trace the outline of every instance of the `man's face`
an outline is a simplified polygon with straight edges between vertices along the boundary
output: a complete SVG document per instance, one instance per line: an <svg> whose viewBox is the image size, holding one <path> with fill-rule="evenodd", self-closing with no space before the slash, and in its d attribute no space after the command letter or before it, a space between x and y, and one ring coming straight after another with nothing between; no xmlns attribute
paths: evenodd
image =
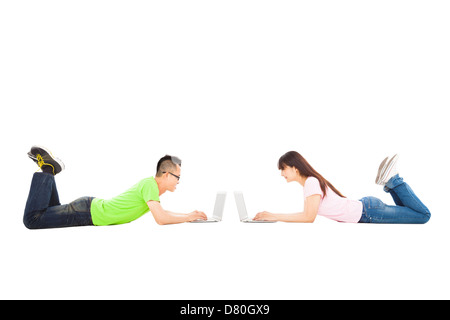
<svg viewBox="0 0 450 320"><path fill-rule="evenodd" d="M174 192L176 189L178 182L179 184L179 180L176 176L180 177L181 169L181 168L178 164L176 170L170 172L173 174L167 173L168 176L167 177L168 190L172 192Z"/></svg>

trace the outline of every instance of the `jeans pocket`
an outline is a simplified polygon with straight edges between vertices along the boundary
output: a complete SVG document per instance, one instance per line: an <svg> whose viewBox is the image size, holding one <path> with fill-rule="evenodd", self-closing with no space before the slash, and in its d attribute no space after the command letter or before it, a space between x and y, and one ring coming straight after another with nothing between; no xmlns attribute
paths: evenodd
<svg viewBox="0 0 450 320"><path fill-rule="evenodd" d="M385 206L385 204L379 199L375 197L367 197L367 207L370 209L383 209Z"/></svg>
<svg viewBox="0 0 450 320"><path fill-rule="evenodd" d="M362 217L360 221L364 223L382 223L386 212L386 205L379 199L375 197L365 197L360 200L363 202L363 212Z"/></svg>
<svg viewBox="0 0 450 320"><path fill-rule="evenodd" d="M369 196L370 197L365 197L359 200L363 203L363 211L367 211L369 209L381 209L385 208L386 205L379 199L375 197Z"/></svg>
<svg viewBox="0 0 450 320"><path fill-rule="evenodd" d="M69 204L69 213L77 213L90 212L91 197L81 197L70 203Z"/></svg>

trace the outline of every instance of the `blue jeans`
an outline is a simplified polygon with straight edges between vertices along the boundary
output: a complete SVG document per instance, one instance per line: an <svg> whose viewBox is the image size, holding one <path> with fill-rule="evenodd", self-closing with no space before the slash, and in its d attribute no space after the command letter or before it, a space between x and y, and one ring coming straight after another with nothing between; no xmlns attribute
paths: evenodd
<svg viewBox="0 0 450 320"><path fill-rule="evenodd" d="M365 197L360 200L363 204L363 209L362 216L359 223L375 223L398 224L423 224L429 221L431 215L428 209L419 199L414 193L408 184L404 182L402 178L397 174L388 181L384 188L384 191L390 193L396 205L394 206L384 204L380 199L373 197Z"/></svg>
<svg viewBox="0 0 450 320"><path fill-rule="evenodd" d="M54 176L48 173L35 173L33 177L23 219L25 226L30 229L57 228L79 226L93 225L90 210L91 203L94 197L83 197L65 205L61 205L59 199Z"/></svg>

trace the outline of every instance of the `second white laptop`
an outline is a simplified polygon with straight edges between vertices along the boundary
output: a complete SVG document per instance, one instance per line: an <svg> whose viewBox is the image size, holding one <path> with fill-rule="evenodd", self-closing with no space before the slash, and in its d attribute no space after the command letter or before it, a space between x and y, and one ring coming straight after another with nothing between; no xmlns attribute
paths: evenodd
<svg viewBox="0 0 450 320"><path fill-rule="evenodd" d="M277 221L257 220L252 220L248 218L248 216L246 208L242 191L235 191L234 194L238 212L239 213L239 217L241 222L250 223L272 223Z"/></svg>

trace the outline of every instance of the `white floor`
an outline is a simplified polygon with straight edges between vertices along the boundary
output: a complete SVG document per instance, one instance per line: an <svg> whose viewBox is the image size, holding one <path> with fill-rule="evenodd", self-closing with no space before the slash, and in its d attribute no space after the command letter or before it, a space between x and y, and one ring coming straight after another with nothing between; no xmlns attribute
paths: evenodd
<svg viewBox="0 0 450 320"><path fill-rule="evenodd" d="M301 225L279 223L272 225L241 224L230 219L220 224L189 224L160 227L153 223L148 215L140 221L125 226L80 228L45 231L29 231L23 228L8 237L2 237L2 298L49 299L59 298L66 299L237 299L433 299L448 298L449 270L450 265L445 249L450 240L446 229L431 222L425 226L399 226L353 225L320 223Z"/></svg>

